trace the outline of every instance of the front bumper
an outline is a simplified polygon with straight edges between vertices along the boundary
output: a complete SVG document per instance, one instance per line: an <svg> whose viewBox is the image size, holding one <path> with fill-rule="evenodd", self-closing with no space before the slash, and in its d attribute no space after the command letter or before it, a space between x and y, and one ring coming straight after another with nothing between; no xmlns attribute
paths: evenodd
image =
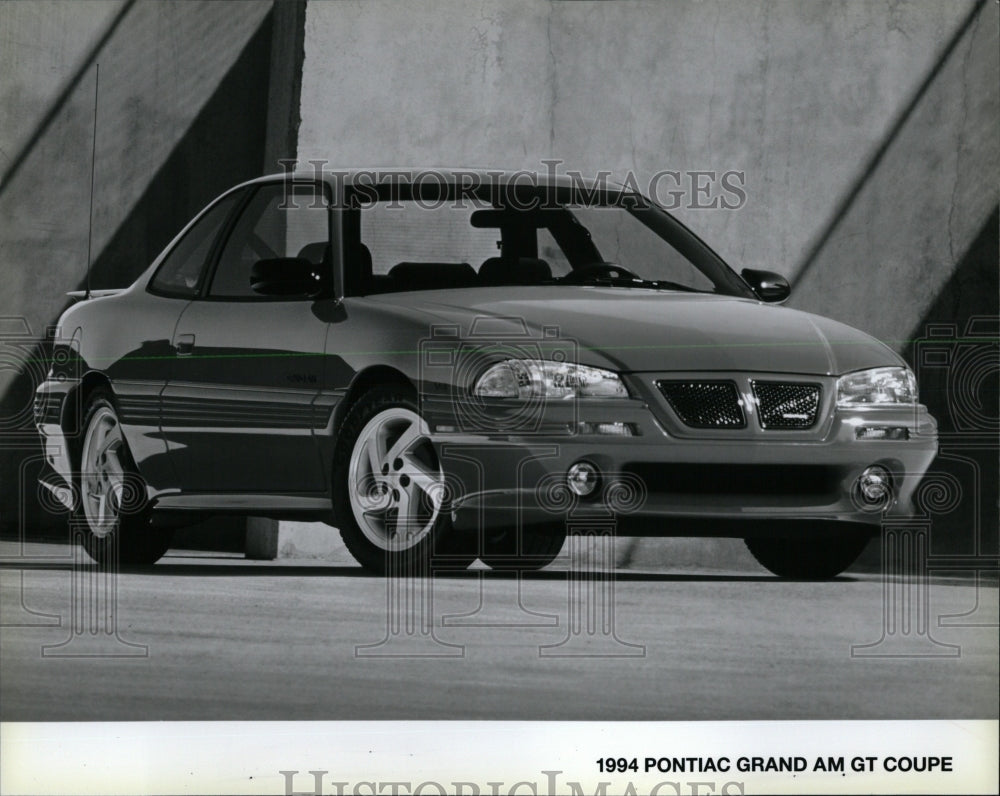
<svg viewBox="0 0 1000 796"><path fill-rule="evenodd" d="M34 421L40 435L45 462L39 475L39 483L50 493L57 503L70 510L75 508L73 467L69 447L69 441L64 430L69 424L67 419L79 417L79 409L68 404L74 396L79 397L79 379L58 379L50 378L37 387L34 402Z"/></svg>
<svg viewBox="0 0 1000 796"><path fill-rule="evenodd" d="M923 405L840 409L825 404L817 425L805 431L767 431L752 425L736 432L684 429L655 396L646 391L644 398L603 401L547 402L533 414L509 402L482 403L472 412L460 403L424 395L421 407L449 482L450 508L454 525L461 530L560 523L612 523L621 535L691 536L742 536L807 520L817 528L833 522L878 527L884 517L913 515L916 488L937 452L937 424ZM875 506L865 503L856 486L862 471L876 463L891 473L891 497ZM566 487L566 471L578 461L588 461L601 472L598 488L587 498L576 497ZM874 426L905 428L908 440L858 439L857 428ZM603 435L596 430L622 427L607 424L625 424L633 436ZM630 383L633 396L644 392Z"/></svg>

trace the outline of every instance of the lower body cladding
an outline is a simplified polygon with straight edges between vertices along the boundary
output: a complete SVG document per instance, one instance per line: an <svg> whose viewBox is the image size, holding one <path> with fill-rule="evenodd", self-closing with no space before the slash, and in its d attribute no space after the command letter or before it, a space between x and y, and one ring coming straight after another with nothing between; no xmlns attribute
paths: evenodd
<svg viewBox="0 0 1000 796"><path fill-rule="evenodd" d="M615 532L625 536L784 536L851 528L875 533L884 516L905 516L914 513L914 495L937 450L936 423L923 407L876 407L837 412L816 430L771 432L757 431L696 433L682 437L669 434L643 402L623 401L549 406L530 434L460 433L449 422L435 424L435 412L428 412L434 445L447 478L452 522L457 531L510 527L564 524L567 531L613 521Z"/></svg>

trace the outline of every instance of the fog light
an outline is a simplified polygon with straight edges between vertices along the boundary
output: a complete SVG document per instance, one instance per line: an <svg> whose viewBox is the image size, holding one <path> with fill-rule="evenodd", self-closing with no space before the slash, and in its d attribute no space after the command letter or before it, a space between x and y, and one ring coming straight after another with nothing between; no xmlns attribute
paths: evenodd
<svg viewBox="0 0 1000 796"><path fill-rule="evenodd" d="M584 422L580 421L575 426L576 433L588 435L595 434L613 436L635 436L637 432L633 424L620 422ZM569 429L572 434L574 426L570 425Z"/></svg>
<svg viewBox="0 0 1000 796"><path fill-rule="evenodd" d="M598 481L598 472L595 466L586 461L573 464L569 469L567 473L567 483L571 491L578 496L583 497L590 495L596 489Z"/></svg>
<svg viewBox="0 0 1000 796"><path fill-rule="evenodd" d="M879 465L874 465L865 469L859 477L857 483L860 494L864 501L870 504L883 504L889 499L891 492L891 477L889 472L886 468Z"/></svg>
<svg viewBox="0 0 1000 796"><path fill-rule="evenodd" d="M605 422L603 423L598 423L596 429L598 434L616 436L633 436L634 432L630 424L619 422Z"/></svg>

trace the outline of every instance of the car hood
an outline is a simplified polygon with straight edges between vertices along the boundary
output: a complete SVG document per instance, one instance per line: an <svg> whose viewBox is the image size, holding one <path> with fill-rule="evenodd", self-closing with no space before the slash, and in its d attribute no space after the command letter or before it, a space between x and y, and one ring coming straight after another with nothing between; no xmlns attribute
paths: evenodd
<svg viewBox="0 0 1000 796"><path fill-rule="evenodd" d="M440 323L458 325L460 336L469 341L512 341L521 338L537 341L553 336L578 346L580 362L627 372L692 371L761 371L821 375L834 375L864 368L904 364L898 355L881 342L856 329L818 315L741 298L631 289L562 286L525 288L515 287L442 290L380 295L370 300L392 307L395 313L409 309Z"/></svg>

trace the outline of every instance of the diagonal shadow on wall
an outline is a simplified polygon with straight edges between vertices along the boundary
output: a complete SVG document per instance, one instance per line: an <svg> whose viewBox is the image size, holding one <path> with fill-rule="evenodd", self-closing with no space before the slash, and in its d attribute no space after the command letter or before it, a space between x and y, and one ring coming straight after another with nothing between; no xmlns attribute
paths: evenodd
<svg viewBox="0 0 1000 796"><path fill-rule="evenodd" d="M995 207L938 297L912 333L904 355L917 371L920 396L939 423L940 454L931 467L928 478L942 485L957 484L962 496L952 505L952 501L927 501L946 510L933 511L932 553L997 555L1000 550L1000 509L1000 356L1000 285L997 280L1000 275L1000 208Z"/></svg>
<svg viewBox="0 0 1000 796"><path fill-rule="evenodd" d="M94 262L91 271L91 288L126 286L133 281L187 222L214 197L236 183L260 176L265 147L271 29L271 18L269 14L172 152L158 170L144 193Z"/></svg>
<svg viewBox="0 0 1000 796"><path fill-rule="evenodd" d="M155 174L144 193L95 260L91 269L91 288L120 287L131 283L194 214L225 189L236 183L259 176L265 153L273 11L268 13L174 149ZM40 505L19 495L19 481L34 483L41 463L28 464L22 474L20 464L41 449L24 445L0 447L0 528L8 534L22 512L31 529L51 528L62 534L66 519L46 512ZM23 368L0 396L0 418L19 418L18 437L31 440L32 430L30 408L39 368ZM45 359L46 352L42 343L26 356L31 360ZM66 284L66 290L85 288L85 274L81 273L76 284ZM242 546L242 528L238 529L239 542ZM32 330L40 337L41 328Z"/></svg>
<svg viewBox="0 0 1000 796"><path fill-rule="evenodd" d="M953 56L956 49L989 0L979 0L956 31L910 100L900 113L882 142L859 171L858 177L838 204L826 228L802 259L802 264L796 273L796 283L801 282L816 263L821 252L825 249L862 192L882 163L891 148L945 66Z"/></svg>
<svg viewBox="0 0 1000 796"><path fill-rule="evenodd" d="M76 72L72 75L28 137L23 147L14 155L10 164L0 180L0 193L12 183L15 176L29 159L35 146L41 139L64 110L84 76L91 71L98 55L118 30L121 24L137 0L126 0L97 41L92 45Z"/></svg>

